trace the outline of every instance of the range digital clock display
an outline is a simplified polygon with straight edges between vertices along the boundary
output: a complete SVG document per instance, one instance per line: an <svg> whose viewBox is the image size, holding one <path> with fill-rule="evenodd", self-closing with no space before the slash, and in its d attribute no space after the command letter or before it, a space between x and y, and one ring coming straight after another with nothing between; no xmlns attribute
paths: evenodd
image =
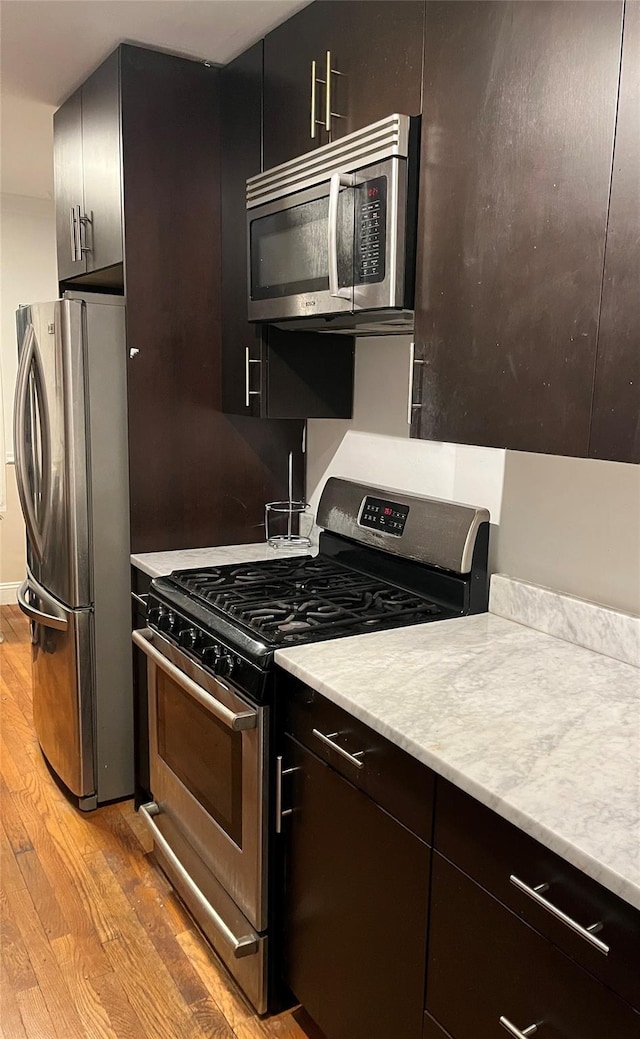
<svg viewBox="0 0 640 1039"><path fill-rule="evenodd" d="M359 522L361 526L377 530L399 537L403 533L410 507L394 502L367 496L363 503Z"/></svg>

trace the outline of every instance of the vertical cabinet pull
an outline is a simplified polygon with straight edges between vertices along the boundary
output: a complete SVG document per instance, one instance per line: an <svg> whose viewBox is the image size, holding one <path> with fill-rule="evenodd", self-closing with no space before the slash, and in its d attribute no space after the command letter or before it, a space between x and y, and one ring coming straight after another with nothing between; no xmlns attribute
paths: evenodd
<svg viewBox="0 0 640 1039"><path fill-rule="evenodd" d="M250 400L252 396L261 397L262 387L257 390L252 390L250 387L250 366L253 364L261 364L260 359L254 359L250 357L250 348L246 346L245 351L245 405L248 409L250 405Z"/></svg>
<svg viewBox="0 0 640 1039"><path fill-rule="evenodd" d="M330 134L332 129L331 122L332 118L340 119L344 119L344 116L332 111L331 94L332 81L331 76L343 76L343 74L331 67L331 52L327 49L326 56L326 79L325 102L325 129Z"/></svg>
<svg viewBox="0 0 640 1039"><path fill-rule="evenodd" d="M75 216L76 207L71 206L70 209L70 232L71 254L71 262L74 263L78 261L77 248L76 225L76 214Z"/></svg>
<svg viewBox="0 0 640 1039"><path fill-rule="evenodd" d="M314 59L311 63L310 119L310 137L315 140L318 134L317 127L321 126L330 134L332 129L331 119L342 119L346 117L333 111L331 94L332 90L332 76L343 76L344 74L331 67L331 52L326 50L326 79L317 76L317 63ZM325 85L325 110L323 119L317 119L317 84Z"/></svg>
<svg viewBox="0 0 640 1039"><path fill-rule="evenodd" d="M317 125L323 125L323 121L317 118L317 92L316 88L318 83L325 84L326 81L317 77L317 64L314 59L311 63L311 92L310 115L310 135L313 140L317 137Z"/></svg>
<svg viewBox="0 0 640 1039"><path fill-rule="evenodd" d="M81 259L83 253L89 253L93 250L86 244L86 229L87 225L92 225L93 211L90 218L87 214L81 216L80 207L77 207L78 211L78 218L77 222L78 226L78 259Z"/></svg>
<svg viewBox="0 0 640 1039"><path fill-rule="evenodd" d="M92 250L83 242L83 232L87 224L92 224L92 219L82 214L81 206L77 205L70 207L70 228L71 250L71 259L72 263L76 263L82 259L83 253L88 253Z"/></svg>
<svg viewBox="0 0 640 1039"><path fill-rule="evenodd" d="M415 365L424 365L424 360L415 357L415 344L413 341L410 345L409 372L408 401L407 408L407 423L410 427L412 423L413 411L421 407L421 403L414 403L413 397L414 393L414 379Z"/></svg>
<svg viewBox="0 0 640 1039"><path fill-rule="evenodd" d="M276 834L282 833L282 820L284 816L292 815L293 811L291 808L283 810L282 805L282 777L292 774L298 770L296 766L288 769L283 769L283 759L281 755L276 758Z"/></svg>

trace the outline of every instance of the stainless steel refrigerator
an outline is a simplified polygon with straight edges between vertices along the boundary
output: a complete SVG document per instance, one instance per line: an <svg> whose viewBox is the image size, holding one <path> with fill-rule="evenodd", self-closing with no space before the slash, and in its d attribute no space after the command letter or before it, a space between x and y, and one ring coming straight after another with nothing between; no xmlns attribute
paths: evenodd
<svg viewBox="0 0 640 1039"><path fill-rule="evenodd" d="M68 292L61 300L21 307L17 314L19 360L14 411L14 447L18 488L27 534L27 578L18 593L18 604L30 621L33 673L33 710L36 733L46 760L84 810L94 809L99 803L131 795L134 787L130 592L125 310L123 297Z"/></svg>

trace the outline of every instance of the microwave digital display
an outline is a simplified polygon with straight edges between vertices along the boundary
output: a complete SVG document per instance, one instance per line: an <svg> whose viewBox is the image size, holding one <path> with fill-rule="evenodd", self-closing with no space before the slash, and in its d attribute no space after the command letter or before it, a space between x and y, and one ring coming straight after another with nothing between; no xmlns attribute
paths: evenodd
<svg viewBox="0 0 640 1039"><path fill-rule="evenodd" d="M386 232L387 214L387 178L383 176L358 185L356 190L357 196L355 211L355 231L354 269L355 285L383 282L385 277Z"/></svg>

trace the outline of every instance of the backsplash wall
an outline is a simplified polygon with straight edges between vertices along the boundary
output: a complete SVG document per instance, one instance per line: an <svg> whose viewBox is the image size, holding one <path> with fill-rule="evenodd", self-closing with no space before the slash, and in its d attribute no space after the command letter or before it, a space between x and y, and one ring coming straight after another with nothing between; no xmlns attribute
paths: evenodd
<svg viewBox="0 0 640 1039"><path fill-rule="evenodd" d="M487 507L492 516L491 570L640 615L640 465L519 452L409 439L407 417L409 337L390 337L357 343L354 418L349 422L308 421L307 443L307 497L314 511L327 476L334 475Z"/></svg>

